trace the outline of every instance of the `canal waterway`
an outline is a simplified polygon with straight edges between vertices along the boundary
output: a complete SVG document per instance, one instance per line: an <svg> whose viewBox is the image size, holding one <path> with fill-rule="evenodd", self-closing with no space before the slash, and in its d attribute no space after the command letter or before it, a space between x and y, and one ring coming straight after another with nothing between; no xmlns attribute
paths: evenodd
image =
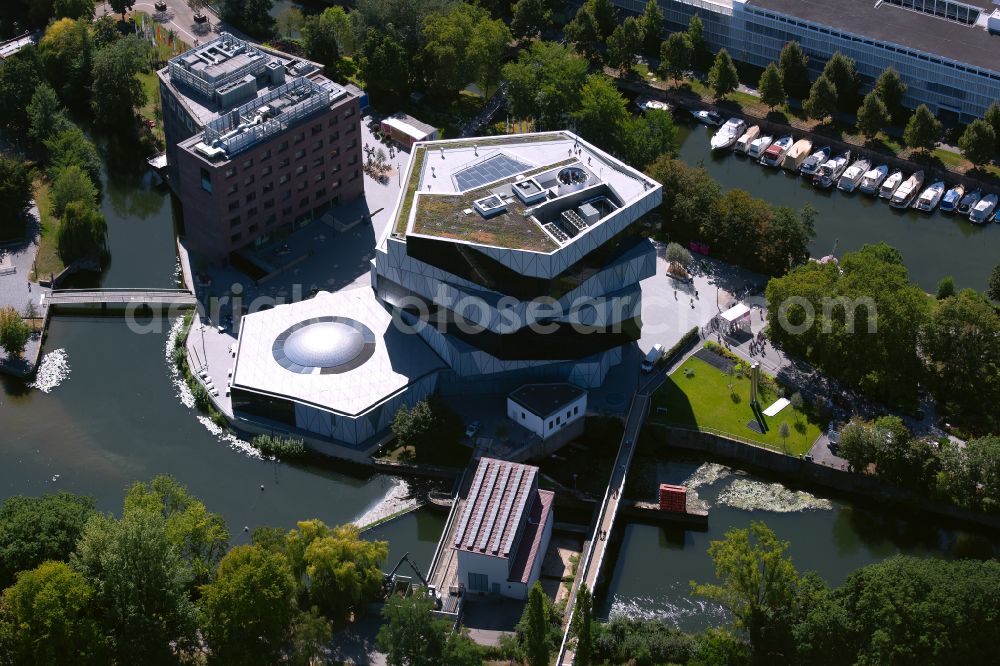
<svg viewBox="0 0 1000 666"><path fill-rule="evenodd" d="M781 169L765 168L748 158L729 152L711 154L708 140L715 129L681 119L679 158L691 165L701 164L725 190L740 188L772 203L799 209L807 202L817 210L815 225L816 235L810 248L813 257L822 257L836 250L836 256L858 249L864 244L884 241L902 252L911 279L924 289L933 292L942 276L952 275L959 289L969 287L981 291L985 290L991 270L1000 260L1000 224L974 225L965 217L944 215L938 209L929 215L912 209L902 211L889 207L886 201L857 192L845 193L834 188L823 190L813 187L810 180Z"/></svg>
<svg viewBox="0 0 1000 666"><path fill-rule="evenodd" d="M179 399L166 356L169 321L147 320L149 332L136 335L121 318L57 316L52 321L44 351L57 359L63 349L68 370L54 371L48 394L7 378L0 379L0 447L5 463L0 469L0 498L65 490L94 496L101 511L119 511L127 485L163 473L172 474L228 521L235 544L247 541L243 526L274 525L292 528L297 520L315 517L331 524L392 513L408 504L398 479L332 464L321 467L260 460L208 427ZM987 553L993 547L963 533L935 530L920 523L890 519L839 501L829 507L791 512L749 511L718 503L713 506L709 533L679 532L638 525L625 526L617 563L607 573L611 578L604 610L675 618L685 626L699 626L717 620L717 611L691 598L687 581L711 579L707 547L731 526L747 526L752 518L765 520L793 544L791 552L800 568L815 568L835 585L852 569L899 552L946 556ZM996 229L977 230L962 221L897 213L860 197L825 195L781 173L766 171L730 156L714 161L709 155L704 128L685 129L681 156L692 165L700 160L725 187L742 187L773 202L798 207L808 200L818 209L816 255L826 254L837 237L840 253L872 240L885 240L902 249L914 278L930 289L942 274L953 274L962 286L981 279L997 255L992 244L1000 239ZM140 156L101 148L109 155L110 173L105 173L102 209L108 220L112 261L100 277L80 277L77 286L134 287L169 287L176 279L174 232L180 206L145 170ZM390 541L390 564L409 551L420 566L427 567L444 522L443 516L424 508L376 527L365 534ZM662 471L662 481L683 480L699 466L695 463L669 463ZM700 491L711 503L722 489L708 484ZM920 248L933 249L933 266L923 266Z"/></svg>
<svg viewBox="0 0 1000 666"><path fill-rule="evenodd" d="M605 574L610 577L601 610L602 615L615 614L664 619L690 631L729 621L721 607L691 593L690 581L704 583L715 582L713 561L706 555L710 542L721 539L729 529L749 527L752 521L764 521L782 540L790 542L788 552L799 571L815 570L832 586L840 585L851 571L901 553L920 557L985 558L1000 554L1000 541L959 530L943 529L925 520L910 520L845 501L789 490L782 485L720 465L684 458L673 458L657 463L656 483L681 483L697 487L698 497L709 505L708 531L699 532L660 526L633 524L624 526L618 556Z"/></svg>

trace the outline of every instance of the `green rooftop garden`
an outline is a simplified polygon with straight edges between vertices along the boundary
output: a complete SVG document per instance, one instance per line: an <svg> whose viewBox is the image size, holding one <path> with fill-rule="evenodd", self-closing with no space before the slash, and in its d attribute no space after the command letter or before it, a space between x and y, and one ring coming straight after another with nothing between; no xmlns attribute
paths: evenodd
<svg viewBox="0 0 1000 666"><path fill-rule="evenodd" d="M464 141L457 141L443 142L439 144L431 143L416 149L412 157L412 165L406 187L403 201L394 226L395 233L401 235L405 234L407 225L415 194L419 185L420 177L427 149L443 146L447 149L457 149L475 146L510 145L559 140L564 138L562 134L557 132L522 136L481 137Z"/></svg>
<svg viewBox="0 0 1000 666"><path fill-rule="evenodd" d="M691 357L674 372L654 395L649 417L650 422L696 429L713 430L758 443L769 448L796 456L807 452L828 423L808 402L797 408L791 404L787 406L774 417L764 417L761 412L781 396L775 379L762 373L759 401L761 409L758 413L765 427L765 432L759 434L746 424L757 419L749 403L750 381L748 373L736 372L728 374L697 358Z"/></svg>

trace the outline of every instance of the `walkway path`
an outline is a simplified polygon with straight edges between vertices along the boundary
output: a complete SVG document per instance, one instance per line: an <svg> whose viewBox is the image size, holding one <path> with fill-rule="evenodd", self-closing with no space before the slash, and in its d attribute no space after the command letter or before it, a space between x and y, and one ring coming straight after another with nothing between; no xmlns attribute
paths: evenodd
<svg viewBox="0 0 1000 666"><path fill-rule="evenodd" d="M45 305L84 305L131 304L193 306L197 304L195 296L189 291L182 289L100 289L88 290L66 289L55 289L45 298Z"/></svg>
<svg viewBox="0 0 1000 666"><path fill-rule="evenodd" d="M193 46L197 40L203 40L211 36L213 26L217 25L220 20L211 7L204 8L203 12L210 20L205 24L197 24L194 20L194 13L184 0L167 0L168 9L165 15L168 20L161 22L162 24L172 26L174 30L185 36L184 41ZM135 2L132 8L136 11L142 11L150 15L156 20L156 10L153 2ZM113 11L108 3L105 2L97 7L95 18L106 14L121 17Z"/></svg>

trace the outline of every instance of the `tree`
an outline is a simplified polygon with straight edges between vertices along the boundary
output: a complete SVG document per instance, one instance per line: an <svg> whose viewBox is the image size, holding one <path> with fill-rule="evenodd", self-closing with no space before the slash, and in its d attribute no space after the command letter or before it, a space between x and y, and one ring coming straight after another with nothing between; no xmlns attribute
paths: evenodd
<svg viewBox="0 0 1000 666"><path fill-rule="evenodd" d="M418 591L410 596L401 598L394 597L382 608L382 616L385 621L377 633L376 644L378 649L387 654L387 663L391 666L435 666L442 663L447 628L444 622L434 618L431 613L435 603L431 597Z"/></svg>
<svg viewBox="0 0 1000 666"><path fill-rule="evenodd" d="M770 63L762 74L758 84L761 100L771 110L777 107L785 104L787 97L783 86L781 74L774 63Z"/></svg>
<svg viewBox="0 0 1000 666"><path fill-rule="evenodd" d="M332 625L327 619L320 614L318 608L314 606L307 612L298 612L295 616L291 629L291 650L290 661L295 666L312 666L315 660L321 657L332 637L333 630Z"/></svg>
<svg viewBox="0 0 1000 666"><path fill-rule="evenodd" d="M713 92L716 99L723 99L730 93L736 90L739 84L739 79L737 70L731 58L724 47L718 53L708 75L708 83Z"/></svg>
<svg viewBox="0 0 1000 666"><path fill-rule="evenodd" d="M1000 301L1000 262L993 269L990 276L987 292L988 297L994 301Z"/></svg>
<svg viewBox="0 0 1000 666"><path fill-rule="evenodd" d="M310 604L317 606L324 615L331 618L341 618L352 608L359 613L363 612L365 603L378 595L382 581L381 563L388 557L387 543L383 541L368 541L362 538L357 527L351 524L329 528L319 520L298 522L298 529L288 533L286 547L294 578L304 589Z"/></svg>
<svg viewBox="0 0 1000 666"><path fill-rule="evenodd" d="M798 42L793 40L785 44L779 58L779 68L784 88L788 95L801 100L805 98L809 93L808 57L804 52Z"/></svg>
<svg viewBox="0 0 1000 666"><path fill-rule="evenodd" d="M23 162L0 155L0 211L4 211L0 216L0 240L20 240L24 232L24 213L30 203L32 195L31 188L31 178L27 167Z"/></svg>
<svg viewBox="0 0 1000 666"><path fill-rule="evenodd" d="M593 617L593 599L586 583L582 583L577 593L574 609L573 626L573 632L577 640L574 663L583 666L590 666L593 662L595 625Z"/></svg>
<svg viewBox="0 0 1000 666"><path fill-rule="evenodd" d="M685 268L689 266L692 261L692 254L685 248L676 242L672 242L667 245L665 252L665 257L668 262L678 264Z"/></svg>
<svg viewBox="0 0 1000 666"><path fill-rule="evenodd" d="M274 20L270 15L273 5L273 0L224 0L222 7L222 19L233 24L254 36L264 37L270 34L274 26Z"/></svg>
<svg viewBox="0 0 1000 666"><path fill-rule="evenodd" d="M62 216L68 204L75 202L80 202L89 209L96 205L98 192L90 178L79 166L72 165L59 170L51 188L52 213L58 217Z"/></svg>
<svg viewBox="0 0 1000 666"><path fill-rule="evenodd" d="M13 496L7 499L0 508L0 587L6 587L12 583L17 572L32 569L47 560L67 560L82 532L86 522L94 513L94 502L92 498L64 492L37 497ZM0 316L0 330L3 326L4 316ZM13 312L13 308L6 308L2 313Z"/></svg>
<svg viewBox="0 0 1000 666"><path fill-rule="evenodd" d="M552 19L552 13L546 0L517 0L512 9L512 16L510 27L513 38L523 42L537 36L551 25Z"/></svg>
<svg viewBox="0 0 1000 666"><path fill-rule="evenodd" d="M906 145L919 150L930 151L934 149L942 132L942 125L934 116L926 105L921 104L907 123L903 136Z"/></svg>
<svg viewBox="0 0 1000 666"><path fill-rule="evenodd" d="M149 44L135 35L129 35L99 50L94 59L93 74L93 99L92 103L95 120L98 124L108 127L133 124L134 120L134 109L143 106L147 99L145 89L137 75L147 67L148 63Z"/></svg>
<svg viewBox="0 0 1000 666"><path fill-rule="evenodd" d="M65 562L47 561L20 574L15 585L5 590L0 605L0 624L9 623L11 631L8 657L16 664L101 664L106 662L103 652L102 638L92 614L93 589L81 575L75 572ZM0 643L0 659L4 658L4 647Z"/></svg>
<svg viewBox="0 0 1000 666"><path fill-rule="evenodd" d="M275 20L276 28L279 35L289 38L302 29L304 20L302 12L296 7L292 6L284 9L280 12Z"/></svg>
<svg viewBox="0 0 1000 666"><path fill-rule="evenodd" d="M882 72L875 84L873 91L885 105L889 113L891 121L895 124L900 125L905 117L905 109L903 105L903 99L907 90L907 86L901 79L895 69L889 67Z"/></svg>
<svg viewBox="0 0 1000 666"><path fill-rule="evenodd" d="M624 22L616 27L608 39L606 61L610 67L618 69L620 74L624 76L630 73L642 46L642 31L639 19L632 17L627 17Z"/></svg>
<svg viewBox="0 0 1000 666"><path fill-rule="evenodd" d="M876 398L891 404L913 404L923 365L917 352L918 333L927 321L929 307L925 293L911 283L899 252L884 244L864 245L859 251L846 254L839 265L811 263L794 268L781 278L772 279L767 286L769 336L785 353L805 359L813 365Z"/></svg>
<svg viewBox="0 0 1000 666"><path fill-rule="evenodd" d="M938 283L936 295L937 300L941 300L952 297L956 294L956 289L954 279L952 276L945 276Z"/></svg>
<svg viewBox="0 0 1000 666"><path fill-rule="evenodd" d="M734 626L748 635L755 657L765 664L774 655L782 654L782 649L791 644L791 629L786 620L795 603L800 585L800 578L790 558L785 555L789 544L778 540L774 532L761 522L752 522L750 529L734 529L727 531L724 539L710 543L709 554L715 566L715 574L720 584L692 584L695 593L718 602L732 614Z"/></svg>
<svg viewBox="0 0 1000 666"><path fill-rule="evenodd" d="M190 568L193 584L206 583L227 550L230 533L221 515L209 512L202 501L190 494L188 490L174 478L168 475L158 475L148 484L137 482L130 487L125 496L125 511L143 510L162 516L166 521L167 537Z"/></svg>
<svg viewBox="0 0 1000 666"><path fill-rule="evenodd" d="M312 59L322 63L329 69L333 70L340 61L340 51L338 43L338 34L341 28L338 22L340 17L343 13L343 7L329 7L318 15L310 15L304 19L301 29L307 56ZM336 12L331 10L341 10Z"/></svg>
<svg viewBox="0 0 1000 666"><path fill-rule="evenodd" d="M586 0L573 18L564 28L564 34L566 39L574 43L579 51L592 63L599 63L601 59L601 49L607 42L617 25L617 13L610 0Z"/></svg>
<svg viewBox="0 0 1000 666"><path fill-rule="evenodd" d="M854 418L842 427L839 432L838 455L848 461L852 470L865 472L870 464L874 464L876 447L872 433L864 422L858 418Z"/></svg>
<svg viewBox="0 0 1000 666"><path fill-rule="evenodd" d="M122 34L118 29L116 20L110 15L106 14L93 21L93 40L95 47L101 48L121 38Z"/></svg>
<svg viewBox="0 0 1000 666"><path fill-rule="evenodd" d="M66 265L78 260L101 260L106 252L105 242L107 231L107 225L104 216L90 204L77 200L66 203L58 233L57 244L60 257Z"/></svg>
<svg viewBox="0 0 1000 666"><path fill-rule="evenodd" d="M270 664L278 661L288 636L293 613L293 601L295 586L287 559L283 555L267 551L257 546L240 545L233 548L221 560L213 580L200 588L201 627L215 660L221 663Z"/></svg>
<svg viewBox="0 0 1000 666"><path fill-rule="evenodd" d="M590 664L633 664L645 666L655 664L682 664L691 663L695 642L690 634L684 632L660 620L653 619L639 620L616 614L605 624L594 623L593 653ZM580 652L577 648L576 659L579 660ZM732 662L715 661L716 664Z"/></svg>
<svg viewBox="0 0 1000 666"><path fill-rule="evenodd" d="M1000 398L1000 319L987 299L974 290L966 289L939 302L923 332L921 345L927 364L931 388L946 412L974 424L977 430L987 430L1000 426L1000 419L995 410L983 409L983 404L995 404Z"/></svg>
<svg viewBox="0 0 1000 666"><path fill-rule="evenodd" d="M550 638L551 612L550 607L551 603L543 591L540 583L536 581L530 589L526 607L518 628L522 633L522 643L525 650L527 663L531 666L548 666L551 652Z"/></svg>
<svg viewBox="0 0 1000 666"><path fill-rule="evenodd" d="M136 0L108 0L111 9L116 13L121 15L123 22L125 19L125 14L133 9Z"/></svg>
<svg viewBox="0 0 1000 666"><path fill-rule="evenodd" d="M31 334L31 328L14 308L10 306L4 306L0 311L0 346L11 358L19 358L23 353Z"/></svg>
<svg viewBox="0 0 1000 666"><path fill-rule="evenodd" d="M84 108L89 97L92 74L92 44L88 27L89 22L65 18L52 23L47 29L38 46L38 54L47 80L58 93L60 98L68 107L80 110Z"/></svg>
<svg viewBox="0 0 1000 666"><path fill-rule="evenodd" d="M587 62L575 53L571 47L553 42L539 41L520 51L517 61L505 64L502 70L502 77L507 83L507 96L512 116L516 118L534 118L539 129L561 128L567 124L570 114L580 108L580 91L587 77Z"/></svg>
<svg viewBox="0 0 1000 666"><path fill-rule="evenodd" d="M827 62L822 73L834 86L837 94L837 105L840 110L847 112L857 108L857 100L858 80L854 61L837 51Z"/></svg>
<svg viewBox="0 0 1000 666"><path fill-rule="evenodd" d="M702 227L708 218L715 203L721 196L721 187L702 167L692 167L681 161L665 155L655 160L646 170L651 177L662 184L663 199L659 209L661 216L661 231L666 237L684 242L702 239Z"/></svg>
<svg viewBox="0 0 1000 666"><path fill-rule="evenodd" d="M783 448L787 453L787 440L791 433L789 424L784 420L779 426L779 435L782 439L782 444Z"/></svg>
<svg viewBox="0 0 1000 666"><path fill-rule="evenodd" d="M619 147L619 157L628 164L644 169L661 155L675 155L677 150L676 127L669 111L653 109L640 116L627 116L617 128L617 140Z"/></svg>
<svg viewBox="0 0 1000 666"><path fill-rule="evenodd" d="M101 156L93 142L89 140L79 127L70 122L53 136L44 142L49 152L49 176L54 180L63 169L72 166L77 166L87 174L95 187L99 186L102 166Z"/></svg>
<svg viewBox="0 0 1000 666"><path fill-rule="evenodd" d="M5 100L0 106L0 126L16 131L28 130L28 116L22 111L29 105L37 88L42 82L41 71L42 67L38 55L39 49L23 49L12 57L0 60L0 99Z"/></svg>
<svg viewBox="0 0 1000 666"><path fill-rule="evenodd" d="M640 19L642 54L649 58L654 58L658 55L661 45L661 38L663 27L664 15L658 4L657 0L648 0L645 6L644 11Z"/></svg>
<svg viewBox="0 0 1000 666"><path fill-rule="evenodd" d="M667 40L663 42L660 52L660 75L664 78L671 77L677 83L691 67L693 50L688 34L681 32L670 34Z"/></svg>
<svg viewBox="0 0 1000 666"><path fill-rule="evenodd" d="M501 19L491 20L487 15L477 23L467 48L466 56L470 61L472 69L473 79L487 97L493 93L499 84L505 54L513 38L510 30Z"/></svg>
<svg viewBox="0 0 1000 666"><path fill-rule="evenodd" d="M708 55L707 43L704 37L704 30L703 23L699 14L695 13L689 20L689 24L686 32L692 47L692 61L693 65L697 66L705 61Z"/></svg>
<svg viewBox="0 0 1000 666"><path fill-rule="evenodd" d="M175 650L189 649L195 636L196 614L187 592L191 572L168 537L165 518L148 511L126 511L120 520L101 515L92 516L85 526L71 562L74 569L85 576L95 590L94 605L97 620L108 641L109 649L116 663L168 663Z"/></svg>
<svg viewBox="0 0 1000 666"><path fill-rule="evenodd" d="M821 121L833 115L836 110L837 92L833 83L825 76L821 75L811 86L808 97L804 103L803 107L809 117Z"/></svg>
<svg viewBox="0 0 1000 666"><path fill-rule="evenodd" d="M993 130L996 138L994 149L995 153L1000 153L1000 102L994 101L987 110L983 118L990 126Z"/></svg>
<svg viewBox="0 0 1000 666"><path fill-rule="evenodd" d="M580 92L580 110L573 115L579 132L584 138L605 150L615 152L619 144L618 128L622 125L628 116L626 101L610 78L602 74L589 75Z"/></svg>
<svg viewBox="0 0 1000 666"><path fill-rule="evenodd" d="M54 12L54 16L58 18L83 19L92 20L94 12L94 3L90 0L54 0L52 4Z"/></svg>
<svg viewBox="0 0 1000 666"><path fill-rule="evenodd" d="M993 129L988 123L981 119L977 119L967 126L958 143L964 157L977 166L988 164L995 153L996 137Z"/></svg>
<svg viewBox="0 0 1000 666"><path fill-rule="evenodd" d="M890 123L890 115L886 106L874 90L866 96L857 111L857 128L868 141L872 140Z"/></svg>
<svg viewBox="0 0 1000 666"><path fill-rule="evenodd" d="M369 28L364 44L359 64L363 77L368 84L368 88L375 96L384 95L402 96L408 88L411 58L401 44L391 35Z"/></svg>

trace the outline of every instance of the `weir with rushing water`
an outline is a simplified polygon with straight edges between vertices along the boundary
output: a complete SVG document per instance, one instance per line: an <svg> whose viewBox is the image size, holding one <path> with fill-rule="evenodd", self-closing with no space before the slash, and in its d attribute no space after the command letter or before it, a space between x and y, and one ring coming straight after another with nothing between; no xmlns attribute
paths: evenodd
<svg viewBox="0 0 1000 666"><path fill-rule="evenodd" d="M163 473L172 474L229 523L235 545L249 540L243 526L272 525L290 528L301 519L319 518L328 523L363 522L407 508L412 492L401 480L354 467L268 461L247 450L246 444L195 414L184 384L170 374L171 321L145 314L145 335L133 334L120 318L56 315L52 318L40 372L31 385L0 377L0 427L5 464L0 469L0 498L65 490L94 496L100 510L119 512L127 485ZM746 527L752 519L765 521L792 544L790 552L799 569L816 569L834 585L853 569L902 551L928 557L983 556L996 552L994 542L961 531L946 530L839 501L798 494L738 472L709 469L693 480L714 474L717 481L702 483L698 492L713 508L707 533L641 525L622 525L622 538L604 570L608 583L602 611L670 618L693 629L720 620L720 610L690 596L688 581L712 579L707 544L731 527ZM993 266L1000 229L978 229L957 220L898 213L865 198L821 193L782 173L765 170L731 157L712 159L704 129L685 129L680 156L692 165L700 160L725 187L742 187L773 202L799 207L808 199L818 209L816 255L828 254L836 237L841 251L882 239L900 248L914 279L930 290L941 275L953 274L960 286L976 286ZM142 158L102 144L111 172L103 174L102 210L108 221L111 262L97 278L74 277L74 287L178 287L173 233L179 206L165 188L155 186ZM367 531L368 537L389 540L391 562L408 551L426 568L443 527L444 516L422 508ZM701 462L667 461L660 466L658 482L680 483L697 471Z"/></svg>

